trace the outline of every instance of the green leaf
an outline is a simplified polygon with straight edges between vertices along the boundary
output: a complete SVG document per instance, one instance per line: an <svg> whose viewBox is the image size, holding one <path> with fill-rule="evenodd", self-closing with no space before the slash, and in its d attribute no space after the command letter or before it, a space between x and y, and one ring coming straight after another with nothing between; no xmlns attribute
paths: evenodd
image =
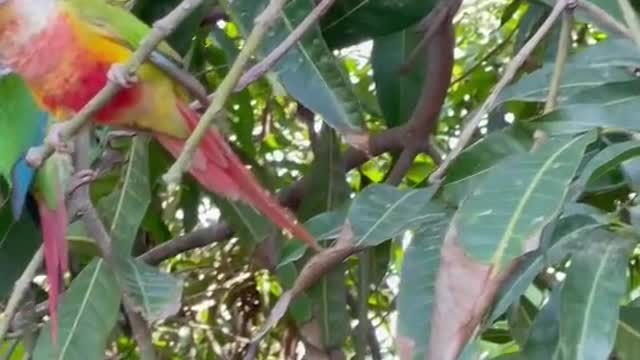
<svg viewBox="0 0 640 360"><path fill-rule="evenodd" d="M464 199L467 195L488 172L494 166L508 157L528 151L532 143L531 136L521 128L517 126L512 126L489 134L466 149L460 154L452 164L443 183L442 195L449 202L456 205Z"/></svg>
<svg viewBox="0 0 640 360"><path fill-rule="evenodd" d="M620 308L620 317L618 323L618 329L616 334L615 349L616 358L622 360L630 360L635 358L640 352L640 308L632 306L624 306Z"/></svg>
<svg viewBox="0 0 640 360"><path fill-rule="evenodd" d="M331 272L326 275L314 286L307 292L311 300L315 319L319 322L322 340L324 345L328 348L341 348L350 332L349 319L346 303L346 296L347 290L345 280L345 264L338 264Z"/></svg>
<svg viewBox="0 0 640 360"><path fill-rule="evenodd" d="M560 328L561 306L561 288L553 289L545 305L538 313L535 319L528 336L527 341L523 347L522 355L521 359L542 360L556 359L555 355L557 351Z"/></svg>
<svg viewBox="0 0 640 360"><path fill-rule="evenodd" d="M560 332L560 354L567 359L607 359L614 345L619 314L619 304L627 289L626 270L629 257L634 244L626 239L619 237L613 233L602 230L593 231L586 246L573 256L562 291L561 319Z"/></svg>
<svg viewBox="0 0 640 360"><path fill-rule="evenodd" d="M325 122L340 132L348 134L358 133L362 131L362 115L359 101L354 93L352 86L344 68L339 63L324 41L318 27L314 27L281 59L275 69L284 86L290 94L308 108L322 117ZM311 0L293 0L288 3L286 9L281 15L281 20L267 36L260 51L261 56L265 56L281 43L312 9L314 5ZM236 21L242 33L246 36L252 28L256 15L264 8L268 1L264 0L236 0L231 3L230 8L232 16Z"/></svg>
<svg viewBox="0 0 640 360"><path fill-rule="evenodd" d="M320 212L335 210L341 207L349 198L350 188L346 181L345 172L341 156L339 140L334 130L325 125L319 135L314 151L315 158L310 174L310 192L305 198L298 214L303 220ZM310 289L308 293L313 305L315 318L319 325L324 345L328 348L341 348L349 334L350 327L346 301L345 266L341 264L328 274L323 277L317 285Z"/></svg>
<svg viewBox="0 0 640 360"><path fill-rule="evenodd" d="M593 230L603 226L592 218L584 215L573 215L559 219L552 230L548 249L544 246L531 253L526 255L520 265L507 278L498 291L495 303L487 324L491 324L501 316L513 302L525 292L534 279L545 267L552 266L561 261L581 245L586 236Z"/></svg>
<svg viewBox="0 0 640 360"><path fill-rule="evenodd" d="M375 39L371 57L371 63L373 67L377 98L385 118L385 122L389 128L405 124L410 118L421 94L426 71L426 61L417 61L415 66L407 73L402 71L417 44L423 39L422 35L414 29L406 29L402 31Z"/></svg>
<svg viewBox="0 0 640 360"><path fill-rule="evenodd" d="M410 359L424 359L428 351L428 344L431 328L431 316L433 309L436 276L440 266L440 252L445 233L448 227L450 215L444 208L437 209L434 205L434 217L429 218L415 234L405 252L402 268L398 301L398 320L397 325L398 345L402 353L406 350L410 351Z"/></svg>
<svg viewBox="0 0 640 360"><path fill-rule="evenodd" d="M383 0L343 0L335 3L329 12L322 20L322 28L325 37L332 48L340 48L360 42L369 38L382 36L402 30L414 24L427 15L435 6L436 0L396 0L391 2Z"/></svg>
<svg viewBox="0 0 640 360"><path fill-rule="evenodd" d="M150 202L151 195L148 179L148 154L149 136L138 135L132 142L129 152L128 161L122 172L122 178L120 186L113 192L98 203L98 208L104 220L113 242L113 247L118 256L125 258L130 255L139 228Z"/></svg>
<svg viewBox="0 0 640 360"><path fill-rule="evenodd" d="M128 296L132 299L137 306L135 310L142 314L145 319L150 322L163 319L173 315L180 309L182 294L182 282L173 276L134 258L123 259L118 262L118 272L119 278Z"/></svg>
<svg viewBox="0 0 640 360"><path fill-rule="evenodd" d="M38 339L34 354L34 360L54 359L75 360L103 360L105 355L104 351L107 341L116 322L120 301L119 290L113 276L102 259L96 259L83 269L62 298L59 310L59 318L58 341L57 346L52 345L50 323L46 324Z"/></svg>
<svg viewBox="0 0 640 360"><path fill-rule="evenodd" d="M626 141L628 142L619 143L609 146L600 152L588 162L577 180L572 187L573 197L577 197L589 184L596 183L602 177L611 171L619 167L624 161L640 156L640 143L636 141Z"/></svg>
<svg viewBox="0 0 640 360"><path fill-rule="evenodd" d="M36 251L40 243L40 236L37 225L33 221L27 212L18 221L14 221L10 206L6 206L0 209L0 275L0 301L8 296L13 288L16 280L18 279Z"/></svg>
<svg viewBox="0 0 640 360"><path fill-rule="evenodd" d="M435 216L434 205L430 201L434 191L430 189L414 189L406 191L401 191L394 187L387 185L374 185L368 187L357 196L353 201L349 211L348 220L352 228L356 245L375 246L382 242L401 234L405 231L430 219Z"/></svg>
<svg viewBox="0 0 640 360"><path fill-rule="evenodd" d="M584 136L571 139L565 137L551 140L536 152L523 154L512 157L493 168L480 182L473 192L462 204L456 216L455 225L459 233L459 238L470 256L480 262L494 265L497 271L501 271L515 258L537 247L537 238L545 225L556 215L564 200L569 183L572 179L579 165L587 145L596 139L593 132Z"/></svg>
<svg viewBox="0 0 640 360"><path fill-rule="evenodd" d="M636 120L636 116L640 103L640 80L630 81L603 85L577 93L566 101L566 105L553 112L534 118L528 124L544 131L550 135L572 134L585 132L597 127L613 129L640 130L640 126Z"/></svg>
<svg viewBox="0 0 640 360"><path fill-rule="evenodd" d="M604 41L589 47L570 58L563 75L560 87L560 93L558 99L561 103L566 102L574 95L584 90L611 83L629 81L635 79L634 75L628 68L640 65L640 51L627 40L613 39ZM499 97L499 102L514 100L537 102L542 102L546 101L555 65L554 63L549 63L537 70L524 76L514 84L505 89Z"/></svg>
<svg viewBox="0 0 640 360"><path fill-rule="evenodd" d="M11 134L11 136L4 136L0 144L0 177L4 177L11 184L11 172L16 162L37 140L38 135L42 130L38 128L40 124L35 120L40 116L42 116L33 100L30 92L22 80L17 75L12 74L0 77L0 99L4 99L0 102L0 134Z"/></svg>

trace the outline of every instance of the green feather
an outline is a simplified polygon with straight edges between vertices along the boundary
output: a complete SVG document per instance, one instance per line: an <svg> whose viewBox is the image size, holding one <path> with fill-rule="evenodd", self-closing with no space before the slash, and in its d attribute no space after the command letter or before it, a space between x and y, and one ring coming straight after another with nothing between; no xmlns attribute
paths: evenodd
<svg viewBox="0 0 640 360"><path fill-rule="evenodd" d="M61 0L64 5L81 19L86 21L96 29L96 31L133 50L137 49L145 37L150 33L150 27L125 9L104 2L104 0ZM163 42L158 46L157 51L177 62L181 64L182 60L178 53L172 49L168 43Z"/></svg>

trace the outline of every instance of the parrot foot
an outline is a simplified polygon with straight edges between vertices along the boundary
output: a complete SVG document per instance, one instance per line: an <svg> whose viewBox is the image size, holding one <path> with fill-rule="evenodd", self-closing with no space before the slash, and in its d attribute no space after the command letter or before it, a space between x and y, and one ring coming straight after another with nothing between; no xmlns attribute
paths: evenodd
<svg viewBox="0 0 640 360"><path fill-rule="evenodd" d="M73 144L69 142L63 141L63 132L66 124L62 123L63 124L53 124L50 128L49 132L45 139L45 143L53 148L57 152L65 154L69 154L73 153Z"/></svg>
<svg viewBox="0 0 640 360"><path fill-rule="evenodd" d="M28 150L25 156L25 160L29 166L35 169L40 168L44 161L44 146L36 146L38 147L33 147Z"/></svg>
<svg viewBox="0 0 640 360"><path fill-rule="evenodd" d="M124 88L130 88L138 82L138 78L136 75L132 75L128 70L123 64L113 64L107 73L107 78L111 81L119 85Z"/></svg>
<svg viewBox="0 0 640 360"><path fill-rule="evenodd" d="M94 181L97 177L97 172L91 169L84 169L74 173L69 182L68 190L69 195L81 187L86 185Z"/></svg>

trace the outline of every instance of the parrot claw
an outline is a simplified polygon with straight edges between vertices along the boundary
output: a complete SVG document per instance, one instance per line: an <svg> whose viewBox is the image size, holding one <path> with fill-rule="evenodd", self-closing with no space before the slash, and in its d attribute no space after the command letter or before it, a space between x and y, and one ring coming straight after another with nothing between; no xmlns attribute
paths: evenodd
<svg viewBox="0 0 640 360"><path fill-rule="evenodd" d="M57 152L65 154L69 154L73 153L73 144L65 141L64 142L62 134L65 124L55 124L52 125L46 138L45 143L53 148Z"/></svg>
<svg viewBox="0 0 640 360"><path fill-rule="evenodd" d="M44 161L44 148L41 146L36 146L38 147L33 147L28 150L25 156L25 159L28 165L35 169L41 167Z"/></svg>
<svg viewBox="0 0 640 360"><path fill-rule="evenodd" d="M75 173L70 179L68 193L72 193L81 187L87 184L93 182L97 177L97 172L91 169L84 169Z"/></svg>
<svg viewBox="0 0 640 360"><path fill-rule="evenodd" d="M113 64L107 73L107 77L110 81L115 83L119 85L124 88L130 88L137 83L138 79L136 75L130 74L128 70L121 64Z"/></svg>

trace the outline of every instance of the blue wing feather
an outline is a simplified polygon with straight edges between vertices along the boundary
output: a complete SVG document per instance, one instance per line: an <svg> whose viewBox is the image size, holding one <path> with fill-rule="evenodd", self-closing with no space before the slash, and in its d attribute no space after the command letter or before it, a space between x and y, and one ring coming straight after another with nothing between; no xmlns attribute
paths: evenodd
<svg viewBox="0 0 640 360"><path fill-rule="evenodd" d="M24 154L16 163L12 170L12 193L11 197L12 203L12 211L15 219L20 218L25 205L28 194L35 175L35 170L27 163ZM30 147L38 146L43 144L46 135L48 124L48 114L44 113L40 113L38 120L39 122L38 130L34 136L30 145ZM25 154L28 149L25 149Z"/></svg>

